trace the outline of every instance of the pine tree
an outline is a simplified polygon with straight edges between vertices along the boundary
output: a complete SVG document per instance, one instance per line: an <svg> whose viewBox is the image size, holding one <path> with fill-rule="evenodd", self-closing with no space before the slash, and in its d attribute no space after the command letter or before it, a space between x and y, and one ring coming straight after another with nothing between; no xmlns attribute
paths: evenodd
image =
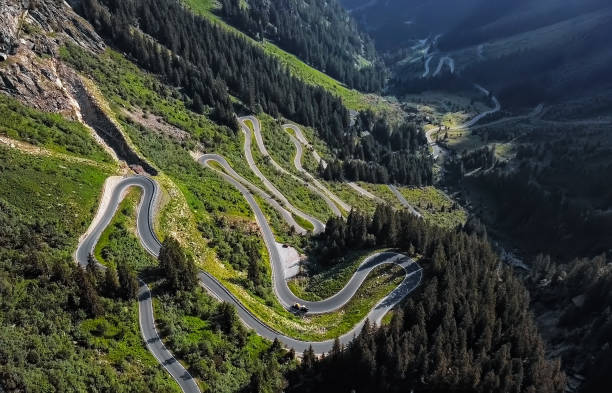
<svg viewBox="0 0 612 393"><path fill-rule="evenodd" d="M309 369L313 369L316 360L316 356L313 349L312 345L311 345L303 352L302 364L305 368Z"/></svg>
<svg viewBox="0 0 612 393"><path fill-rule="evenodd" d="M114 298L119 296L120 283L119 282L118 275L116 270L113 266L109 266L105 271L105 275L103 289L104 293L107 297Z"/></svg>
<svg viewBox="0 0 612 393"><path fill-rule="evenodd" d="M120 262L118 265L118 279L120 286L120 292L123 298L127 300L135 299L137 294L139 285L138 283L138 279L135 272L124 262Z"/></svg>
<svg viewBox="0 0 612 393"><path fill-rule="evenodd" d="M97 293L86 272L79 264L75 269L75 280L80 292L81 304L87 311L89 315L96 317L102 315L103 311L102 305Z"/></svg>
<svg viewBox="0 0 612 393"><path fill-rule="evenodd" d="M160 268L170 288L176 290L191 290L197 286L197 268L192 256L185 253L176 239L169 237L163 242L158 259Z"/></svg>

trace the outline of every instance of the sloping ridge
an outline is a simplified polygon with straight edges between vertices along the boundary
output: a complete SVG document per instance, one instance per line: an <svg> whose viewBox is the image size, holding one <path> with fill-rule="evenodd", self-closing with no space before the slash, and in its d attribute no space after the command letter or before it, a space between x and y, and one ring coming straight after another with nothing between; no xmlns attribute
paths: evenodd
<svg viewBox="0 0 612 393"><path fill-rule="evenodd" d="M131 167L139 166L147 173L154 176L158 174L157 170L148 163L132 150L121 132L115 124L111 121L89 93L83 84L78 78L74 78L71 82L71 87L73 91L73 95L80 108L83 121L92 128L104 141L108 145L115 151L119 159L124 161Z"/></svg>

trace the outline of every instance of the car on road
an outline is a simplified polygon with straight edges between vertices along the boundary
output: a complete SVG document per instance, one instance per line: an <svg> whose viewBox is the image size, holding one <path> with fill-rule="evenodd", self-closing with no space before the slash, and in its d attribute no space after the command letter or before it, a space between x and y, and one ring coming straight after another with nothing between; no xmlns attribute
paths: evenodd
<svg viewBox="0 0 612 393"><path fill-rule="evenodd" d="M299 312L303 312L305 313L309 311L309 310L305 305L301 305L298 303L294 303L292 307L292 309Z"/></svg>

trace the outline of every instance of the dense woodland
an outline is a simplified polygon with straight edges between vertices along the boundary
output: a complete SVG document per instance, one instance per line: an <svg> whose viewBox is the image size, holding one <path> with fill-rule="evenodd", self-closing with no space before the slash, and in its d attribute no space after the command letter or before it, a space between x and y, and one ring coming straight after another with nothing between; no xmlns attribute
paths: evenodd
<svg viewBox="0 0 612 393"><path fill-rule="evenodd" d="M226 261L236 270L247 272L243 285L257 295L271 301L275 295L271 292L270 282L265 276L269 274L261 251L265 248L258 229L254 229L248 222L228 219L224 216L216 216L210 221L199 222L198 228L206 239L211 239L209 245L214 248L217 255L221 260Z"/></svg>
<svg viewBox="0 0 612 393"><path fill-rule="evenodd" d="M445 175L445 182L460 182L465 174L478 170L476 169L488 170L493 168L497 161L495 155L495 147L494 145L490 147L486 146L472 151L465 151L458 155L453 155L447 158L444 163Z"/></svg>
<svg viewBox="0 0 612 393"><path fill-rule="evenodd" d="M375 245L395 247L422 255L420 263L426 270L427 279L396 311L389 325L378 330L367 325L359 336L344 350L338 344L325 359L318 360L307 350L300 368L289 376L289 392L333 392L354 390L364 392L406 392L411 390L425 392L563 392L564 376L559 370L560 362L546 359L543 344L529 311L529 297L525 288L511 270L502 266L485 238L471 231L475 226L465 227L471 234L460 229L449 231L430 226L407 212L398 212L380 205L372 218L353 212L345 223L342 219L331 219L322 240L327 253Z"/></svg>
<svg viewBox="0 0 612 393"><path fill-rule="evenodd" d="M511 169L504 165L497 165L496 169L469 180L469 186L485 192L490 206L495 206L494 225L508 235L525 251L534 254L544 252L564 261L581 256L594 256L611 248L609 233L612 229L612 217L609 211L612 189L610 183L602 180L612 177L612 166L609 162L610 147L596 135L591 135L588 129L578 128L569 132L553 129L541 129L530 143L518 147L516 158Z"/></svg>
<svg viewBox="0 0 612 393"><path fill-rule="evenodd" d="M277 341L272 346L266 343L252 331L248 331L239 319L234 307L226 303L219 303L205 293L197 284L197 269L191 256L182 249L177 241L168 237L164 242L159 257L159 266L165 283L157 293L159 300L158 306L162 311L157 323L172 352L186 363L191 374L202 381L204 386L214 392L278 392L287 385L282 373L294 365L294 356L282 348ZM204 327L209 330L197 340L192 335L201 334Z"/></svg>
<svg viewBox="0 0 612 393"><path fill-rule="evenodd" d="M210 114L212 119L233 129L237 128L230 94L240 98L256 114L262 110L274 117L282 115L299 123L314 127L322 138L343 157L380 160L393 177L396 173L400 183L419 178L420 184L429 184L430 165L426 157L416 158L413 154L389 153L404 150L416 150L425 137L417 137L416 131L387 132L387 137L363 138L360 143L350 143L356 135L374 128L378 123L371 112L363 112L358 123L350 128L348 112L339 98L318 87L311 86L292 76L286 68L245 39L193 14L175 0L133 0L128 2L115 0L83 0L79 11L97 28L95 29L120 49L130 55L142 67L161 76L171 85L180 87L189 98L195 111L202 112L206 106L213 108ZM419 171L413 178L407 174L411 171ZM147 35L139 34L134 25Z"/></svg>
<svg viewBox="0 0 612 393"><path fill-rule="evenodd" d="M561 347L561 354L565 368L585 377L586 381L581 391L585 393L605 392L609 387L609 377L612 370L612 313L610 309L612 302L612 264L605 254L591 258L578 259L566 264L560 264L547 256L539 255L534 261L526 281L533 299L534 308L539 314L551 311L555 322L545 329L545 334L554 349Z"/></svg>
<svg viewBox="0 0 612 393"><path fill-rule="evenodd" d="M291 0L248 0L248 7L243 0L222 0L221 15L232 24L256 39L268 39L276 43L283 49L296 55L307 63L348 85L349 87L364 91L372 92L381 90L384 83L384 67L377 60L377 55L372 40L365 34L359 31L344 9L335 1L312 0L307 2Z"/></svg>
<svg viewBox="0 0 612 393"><path fill-rule="evenodd" d="M319 168L319 175L327 180L335 180L366 181L374 183L384 183L393 182L403 184L426 185L431 184L433 180L433 175L432 171L433 161L429 153L426 137L422 130L414 123L410 121L405 121L396 126L392 126L385 120L375 115L370 111L363 111L358 114L345 137L348 141L336 152L340 159L332 161L326 165L321 164Z"/></svg>
<svg viewBox="0 0 612 393"><path fill-rule="evenodd" d="M348 121L347 112L338 98L332 96L321 88L308 85L291 76L283 66L245 39L193 14L176 0L133 0L128 2L112 0L84 0L79 11L88 18L100 33L137 60L138 64L150 71L163 75L167 82L184 89L194 102L194 106L197 110L200 102L215 108L215 118L235 127L229 118L233 118L233 111L228 93L237 96L253 110L259 108L274 116L282 114L299 122L321 130L331 128L330 132L341 134ZM134 32L134 26L158 41L161 46L145 36Z"/></svg>
<svg viewBox="0 0 612 393"><path fill-rule="evenodd" d="M117 268L100 269L93 263L84 269L75 264L63 249L73 247L73 237L78 233L61 231L57 219L29 218L5 200L0 199L0 343L0 390L8 392L91 391L134 392L175 392L180 390L143 346L138 328L135 299L139 284L127 258L120 259ZM155 296L161 300L163 311L159 320L160 332L169 338L167 345L179 356L189 362L189 371L216 392L244 392L278 391L286 384L282 372L293 365L292 356L277 345L273 346L246 330L237 317L234 308L215 301L196 286L196 270L191 258L170 238L164 244L160 257L160 272L148 272L149 277L165 277L157 287ZM209 339L194 343L193 335L205 336Z"/></svg>

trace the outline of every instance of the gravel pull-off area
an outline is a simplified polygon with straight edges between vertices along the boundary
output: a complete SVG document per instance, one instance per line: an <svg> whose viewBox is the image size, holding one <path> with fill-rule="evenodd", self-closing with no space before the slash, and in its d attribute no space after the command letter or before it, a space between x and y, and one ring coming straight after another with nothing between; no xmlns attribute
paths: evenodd
<svg viewBox="0 0 612 393"><path fill-rule="evenodd" d="M283 268L283 272L285 279L289 279L296 276L299 272L300 264L302 258L296 249L287 245L280 243L276 243L277 248L281 259Z"/></svg>

